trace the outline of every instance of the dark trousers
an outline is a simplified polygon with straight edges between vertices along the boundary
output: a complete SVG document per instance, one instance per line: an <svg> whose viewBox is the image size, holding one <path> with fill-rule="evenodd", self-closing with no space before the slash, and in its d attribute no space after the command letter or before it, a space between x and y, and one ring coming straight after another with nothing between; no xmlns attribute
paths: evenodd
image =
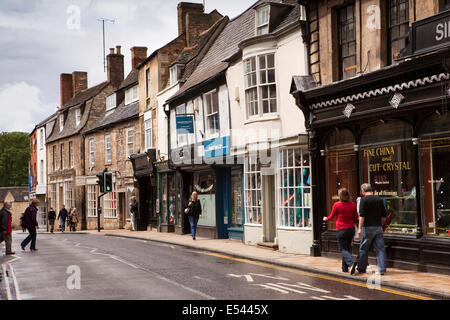
<svg viewBox="0 0 450 320"><path fill-rule="evenodd" d="M55 219L50 219L48 220L50 228L50 232L53 233L54 231Z"/></svg>
<svg viewBox="0 0 450 320"><path fill-rule="evenodd" d="M351 267L355 260L351 254L351 246L355 233L355 228L348 228L346 229L337 230L336 235L337 240L339 249L342 254L342 272L348 272L348 268Z"/></svg>
<svg viewBox="0 0 450 320"><path fill-rule="evenodd" d="M1 243L4 241L5 241L6 251L6 253L11 253L12 251L12 234L8 233L4 233L0 240L0 244ZM1 253L1 249L0 251Z"/></svg>
<svg viewBox="0 0 450 320"><path fill-rule="evenodd" d="M31 241L30 249L32 250L36 249L36 239L37 235L36 231L36 227L30 227L32 228L27 228L29 232L29 235L25 238L21 244L21 247L25 248L30 242Z"/></svg>

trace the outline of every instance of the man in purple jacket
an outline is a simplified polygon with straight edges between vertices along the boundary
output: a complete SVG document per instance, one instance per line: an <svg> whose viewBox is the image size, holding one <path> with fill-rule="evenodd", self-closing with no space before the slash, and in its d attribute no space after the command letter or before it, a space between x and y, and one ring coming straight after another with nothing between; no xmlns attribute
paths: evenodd
<svg viewBox="0 0 450 320"><path fill-rule="evenodd" d="M30 251L37 251L36 246L36 236L37 232L36 229L38 229L38 224L36 218L38 209L39 201L38 199L33 199L29 207L25 210L23 222L29 233L28 237L24 239L24 240L21 244L22 251L26 249L25 248L31 240Z"/></svg>

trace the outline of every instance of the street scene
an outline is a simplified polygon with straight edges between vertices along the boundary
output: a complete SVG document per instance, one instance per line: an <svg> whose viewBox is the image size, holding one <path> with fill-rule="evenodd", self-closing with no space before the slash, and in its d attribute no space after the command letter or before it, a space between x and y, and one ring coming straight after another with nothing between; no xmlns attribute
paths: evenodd
<svg viewBox="0 0 450 320"><path fill-rule="evenodd" d="M450 300L450 26L450 0L199 0L1 0L0 9L0 93L0 300L5 301L180 301L168 311L183 317L244 315L273 316L270 302L319 301L410 301ZM222 305L216 310L198 302L253 301L248 305Z"/></svg>

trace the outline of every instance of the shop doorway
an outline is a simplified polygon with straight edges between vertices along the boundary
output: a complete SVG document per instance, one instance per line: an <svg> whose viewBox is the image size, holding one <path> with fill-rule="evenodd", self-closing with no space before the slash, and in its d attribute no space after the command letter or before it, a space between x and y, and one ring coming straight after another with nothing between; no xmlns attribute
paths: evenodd
<svg viewBox="0 0 450 320"><path fill-rule="evenodd" d="M265 243L274 243L276 235L275 210L275 175L262 175L263 187L263 235Z"/></svg>
<svg viewBox="0 0 450 320"><path fill-rule="evenodd" d="M138 198L139 206L139 211L137 219L137 231L146 231L148 226L150 223L150 219L152 216L152 200L153 190L150 177L143 177L138 179L139 185L139 200Z"/></svg>
<svg viewBox="0 0 450 320"><path fill-rule="evenodd" d="M126 224L126 218L127 210L126 212L127 207L125 193L119 193L119 218L120 216L119 225L119 229L124 229Z"/></svg>

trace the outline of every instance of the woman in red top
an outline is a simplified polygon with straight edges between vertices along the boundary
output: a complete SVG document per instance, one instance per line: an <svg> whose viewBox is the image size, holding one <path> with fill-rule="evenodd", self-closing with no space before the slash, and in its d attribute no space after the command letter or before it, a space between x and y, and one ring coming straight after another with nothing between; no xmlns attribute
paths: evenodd
<svg viewBox="0 0 450 320"><path fill-rule="evenodd" d="M332 209L331 216L322 218L324 221L328 221L336 217L337 217L336 226L337 230L336 235L339 249L342 254L342 272L348 272L348 268L356 261L351 254L351 246L355 232L355 224L358 225L358 217L356 205L352 202L350 202L350 196L348 190L344 188L341 188L338 193L340 201L335 203Z"/></svg>

